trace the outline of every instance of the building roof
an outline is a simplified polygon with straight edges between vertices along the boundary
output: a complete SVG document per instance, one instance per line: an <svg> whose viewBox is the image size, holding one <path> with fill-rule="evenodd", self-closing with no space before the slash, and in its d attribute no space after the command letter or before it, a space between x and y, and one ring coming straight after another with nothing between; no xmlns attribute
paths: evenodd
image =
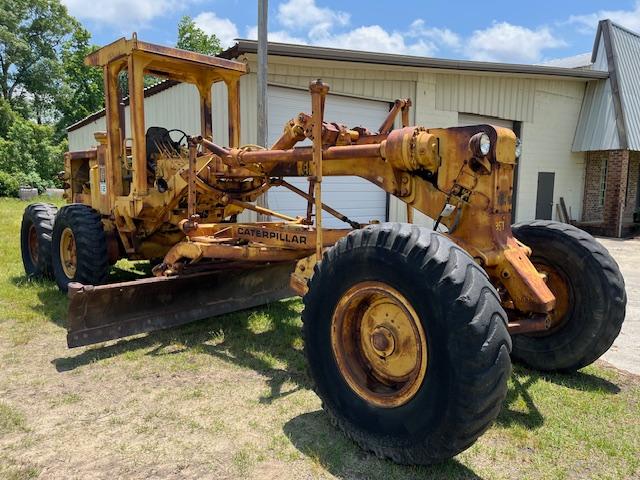
<svg viewBox="0 0 640 480"><path fill-rule="evenodd" d="M525 75L540 75L560 77L591 79L603 79L608 77L607 72L542 65L517 64L445 59L342 49L303 45L268 42L268 55L321 60L346 61L358 63L451 70L479 72L507 73ZM257 54L257 40L238 39L235 45L219 55L225 58L232 59L244 54Z"/></svg>
<svg viewBox="0 0 640 480"><path fill-rule="evenodd" d="M542 65L558 67L573 68L589 68L593 64L591 60L592 52L584 53L572 56L554 59L544 62Z"/></svg>
<svg viewBox="0 0 640 480"><path fill-rule="evenodd" d="M582 151L622 149L640 150L640 83L637 78L640 67L640 35L607 19L599 22L591 59L594 69L609 71L609 79L604 82L590 83L587 88L574 140L573 151Z"/></svg>

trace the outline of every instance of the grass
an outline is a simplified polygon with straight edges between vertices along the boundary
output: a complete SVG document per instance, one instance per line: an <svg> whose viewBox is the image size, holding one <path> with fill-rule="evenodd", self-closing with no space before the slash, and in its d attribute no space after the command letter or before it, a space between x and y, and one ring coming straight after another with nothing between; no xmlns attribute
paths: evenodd
<svg viewBox="0 0 640 480"><path fill-rule="evenodd" d="M527 479L640 478L640 378L597 364L571 375L545 375L516 366L510 380L508 396L498 421L473 447L449 462L429 468L400 466L376 458L360 450L330 425L306 377L300 326L301 303L297 300L282 301L265 307L103 345L71 350L66 349L64 323L67 301L51 282L28 281L23 275L18 242L21 213L25 203L0 198L0 373L0 478L202 478L233 479L237 478L446 479ZM116 279L145 273L145 264L119 263L113 274Z"/></svg>

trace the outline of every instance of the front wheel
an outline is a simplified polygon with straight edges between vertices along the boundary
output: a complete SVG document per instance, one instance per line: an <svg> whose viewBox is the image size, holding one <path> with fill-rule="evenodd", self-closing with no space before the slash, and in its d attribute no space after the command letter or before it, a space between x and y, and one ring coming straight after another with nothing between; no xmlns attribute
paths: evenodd
<svg viewBox="0 0 640 480"><path fill-rule="evenodd" d="M79 282L84 284L97 285L106 283L109 270L109 265L107 251L107 243L99 213L87 205L79 204L71 204L61 208L56 217L52 237L52 260L54 276L60 290L67 291L70 282Z"/></svg>
<svg viewBox="0 0 640 480"><path fill-rule="evenodd" d="M489 427L501 409L511 368L509 354L511 343L506 327L506 317L495 291L485 273L468 254L439 233L407 224L381 224L354 231L331 248L317 266L304 299L303 328L309 370L324 408L332 422L363 448L400 463L411 464L431 464L451 458L467 448Z"/></svg>
<svg viewBox="0 0 640 480"><path fill-rule="evenodd" d="M591 364L608 350L618 335L625 317L626 297L624 281L617 264L606 249L589 234L571 225L549 221L534 221L514 225L512 229L515 237L532 249L531 261L539 272L545 274L548 287L556 297L556 307L551 314L551 327L548 331L527 335L516 335L513 340L513 358L535 369L549 371L572 371Z"/></svg>

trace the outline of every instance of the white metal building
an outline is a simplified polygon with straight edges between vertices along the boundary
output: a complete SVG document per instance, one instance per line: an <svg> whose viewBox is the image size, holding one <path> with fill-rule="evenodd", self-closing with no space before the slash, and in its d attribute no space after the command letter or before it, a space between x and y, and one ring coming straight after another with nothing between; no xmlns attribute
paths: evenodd
<svg viewBox="0 0 640 480"><path fill-rule="evenodd" d="M563 197L573 219L580 219L582 214L585 167L585 154L572 152L572 145L587 83L607 80L609 72L585 69L446 60L295 45L269 43L268 127L270 142L278 138L285 122L301 111L310 112L309 81L320 78L331 86L325 116L327 120L377 130L395 98L411 98L413 104L411 122L428 127L442 127L486 123L512 128L523 139L523 152L517 174L515 217L518 221L536 218L556 218L555 204ZM365 181L355 178L326 178L323 184L324 201L355 220L405 220L406 206ZM199 132L198 96L194 86L164 83L148 89L145 101L146 124ZM241 78L241 143L256 143L257 81L255 73L250 73ZM95 144L93 132L105 129L104 112L98 112L68 128L70 150L86 149ZM214 142L227 144L226 95L223 84L214 86L213 119ZM287 213L302 213L303 202L292 194L275 189L269 192L268 207ZM222 56L247 62L250 72L255 72L257 46L255 41L241 40ZM428 219L416 218L420 223Z"/></svg>

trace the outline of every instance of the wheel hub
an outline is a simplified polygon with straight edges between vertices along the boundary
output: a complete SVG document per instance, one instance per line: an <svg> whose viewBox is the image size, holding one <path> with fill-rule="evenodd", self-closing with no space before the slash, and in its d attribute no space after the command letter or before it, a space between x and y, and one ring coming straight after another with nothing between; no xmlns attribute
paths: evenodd
<svg viewBox="0 0 640 480"><path fill-rule="evenodd" d="M362 282L349 289L339 301L332 319L332 346L340 373L355 393L370 403L385 407L397 407L409 401L417 393L425 378L427 363L427 351L426 336L419 318L406 298L396 290L380 282Z"/></svg>
<svg viewBox="0 0 640 480"><path fill-rule="evenodd" d="M560 270L544 262L538 261L533 261L534 265L538 271L542 274L547 285L556 298L556 303L554 308L549 314L549 329L536 335L540 336L548 335L564 325L567 321L571 303L572 295L568 280Z"/></svg>
<svg viewBox="0 0 640 480"><path fill-rule="evenodd" d="M31 224L29 228L28 235L28 241L29 253L32 264L35 265L38 263L39 253L39 248L37 231L35 225Z"/></svg>
<svg viewBox="0 0 640 480"><path fill-rule="evenodd" d="M63 270L65 274L69 279L73 279L75 275L77 267L77 257L75 237L72 230L67 226L62 233L60 243L60 258Z"/></svg>
<svg viewBox="0 0 640 480"><path fill-rule="evenodd" d="M387 357L392 354L395 348L395 338L391 332L384 326L377 326L371 336L371 343L373 348L378 355L382 357Z"/></svg>

